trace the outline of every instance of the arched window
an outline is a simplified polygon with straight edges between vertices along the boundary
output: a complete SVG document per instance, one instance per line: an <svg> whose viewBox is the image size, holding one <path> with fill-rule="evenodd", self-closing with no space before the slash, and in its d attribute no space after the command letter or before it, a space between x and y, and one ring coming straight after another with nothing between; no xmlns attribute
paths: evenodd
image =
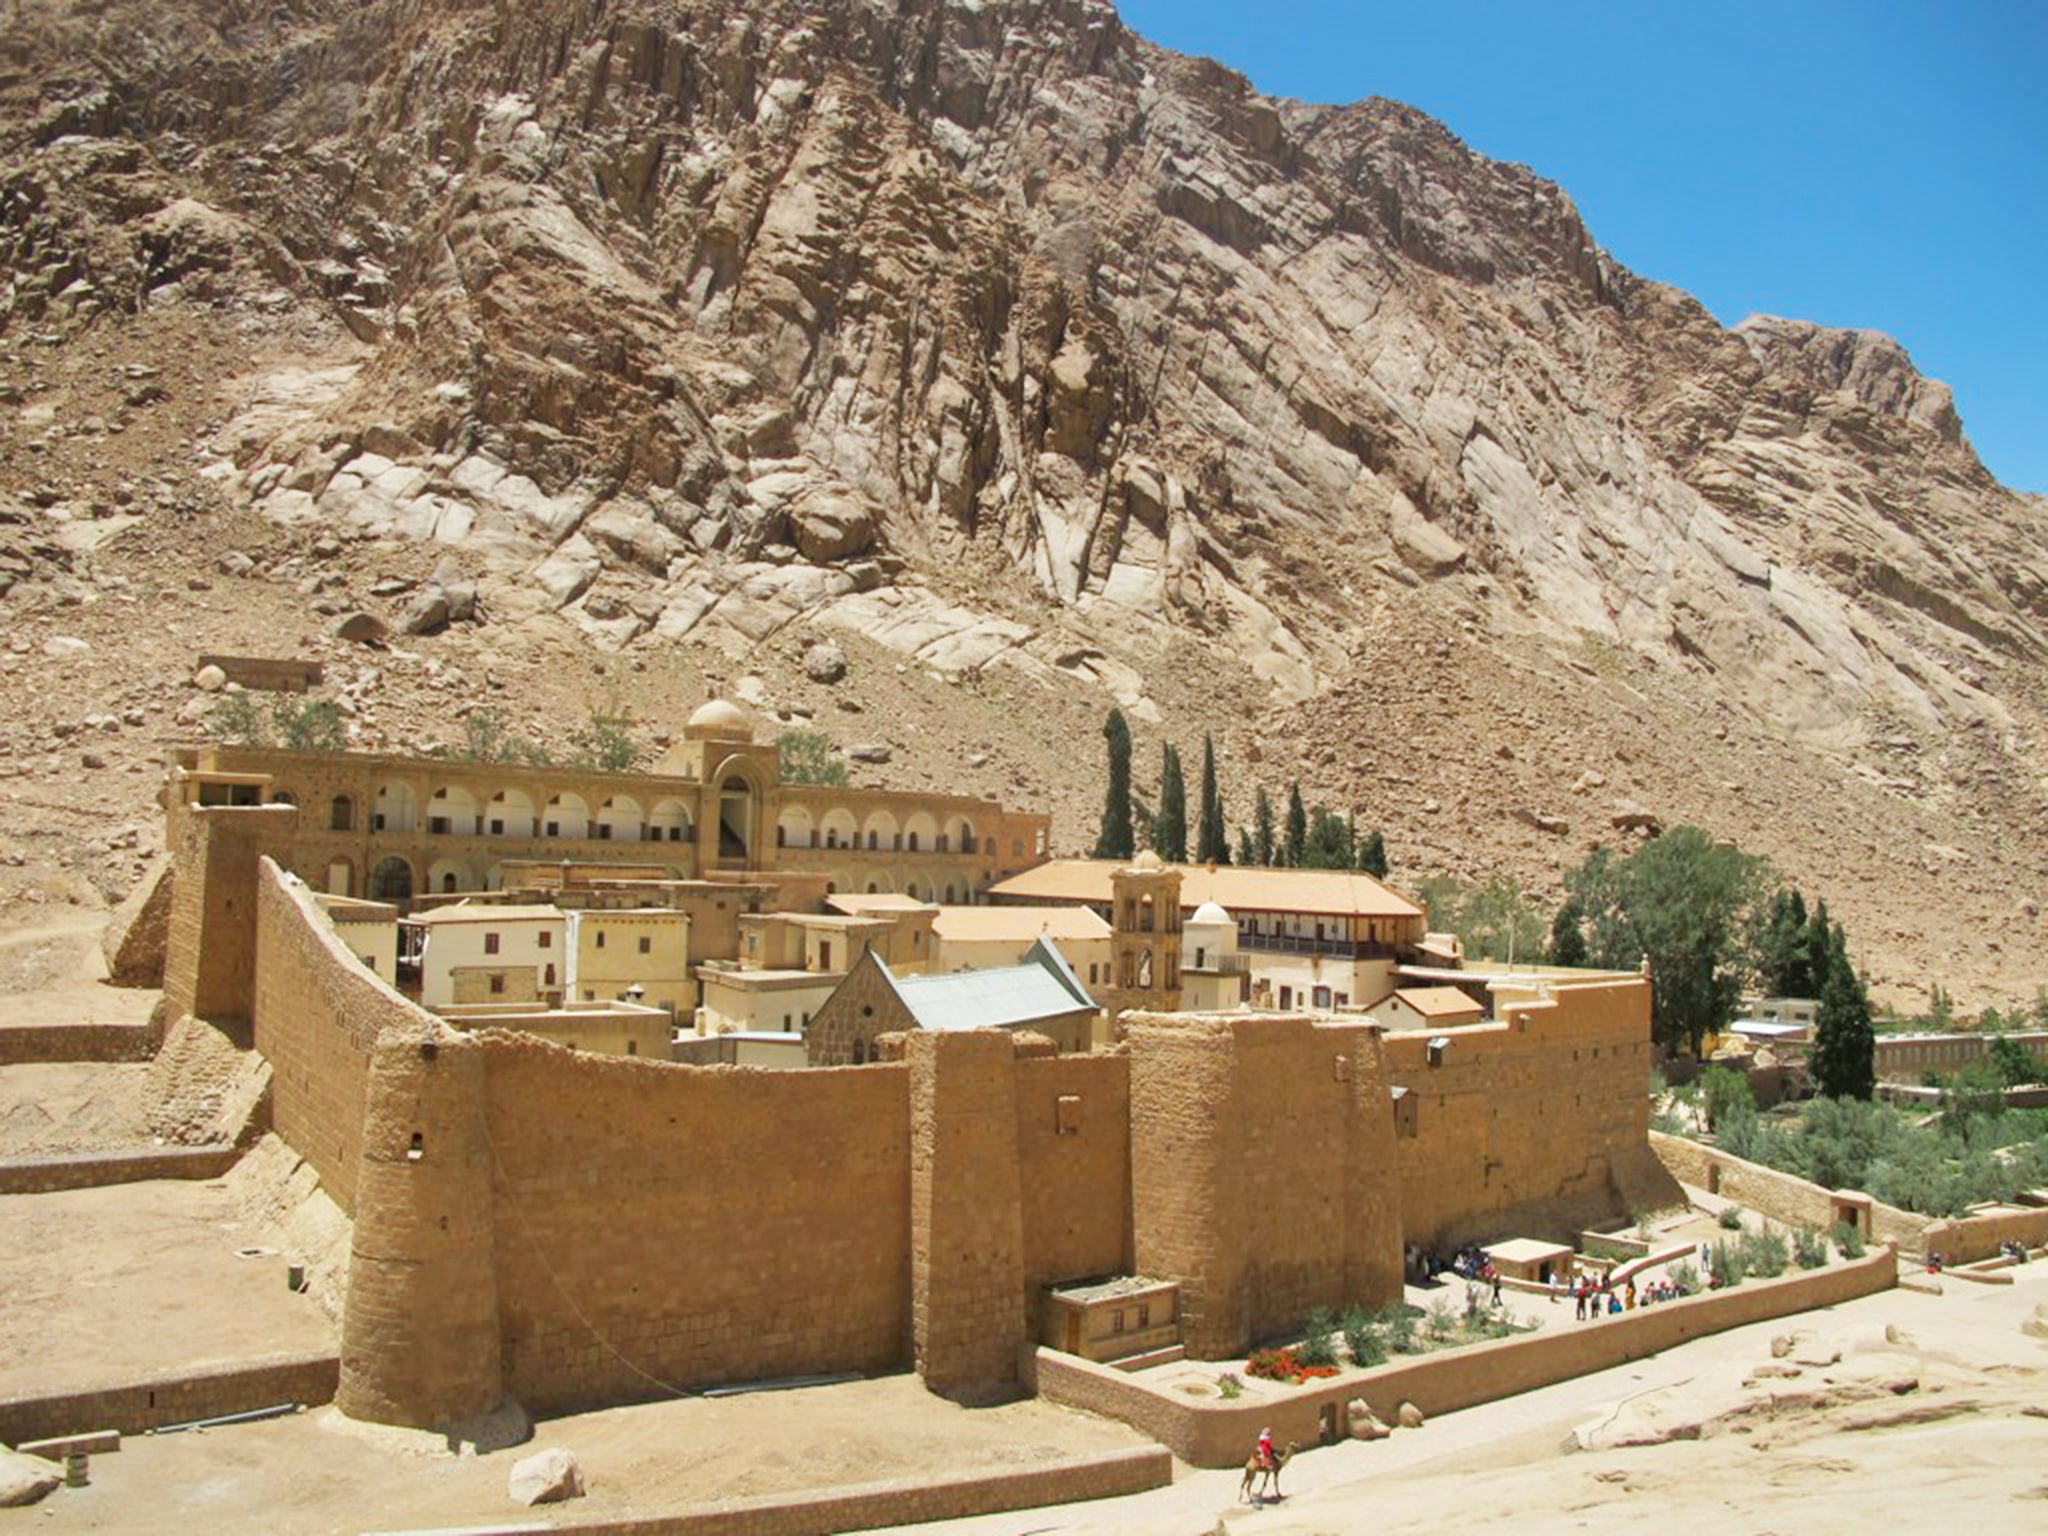
<svg viewBox="0 0 2048 1536"><path fill-rule="evenodd" d="M410 899L412 892L412 871L408 861L394 856L385 859L378 864L372 873L369 890L370 899L382 901L398 901Z"/></svg>

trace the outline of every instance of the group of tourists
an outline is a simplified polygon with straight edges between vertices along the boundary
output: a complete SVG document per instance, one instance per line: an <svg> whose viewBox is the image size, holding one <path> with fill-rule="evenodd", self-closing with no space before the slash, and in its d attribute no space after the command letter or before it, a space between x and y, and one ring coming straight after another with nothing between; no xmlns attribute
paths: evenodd
<svg viewBox="0 0 2048 1536"><path fill-rule="evenodd" d="M1616 1289L1604 1277L1579 1276L1572 1286L1576 1321L1586 1321L1605 1315L1616 1315L1644 1306L1680 1299L1687 1293L1674 1282L1663 1277L1650 1282L1639 1289L1632 1276Z"/></svg>
<svg viewBox="0 0 2048 1536"><path fill-rule="evenodd" d="M1432 1282L1447 1272L1469 1281L1483 1281L1493 1283L1497 1289L1498 1277L1495 1267L1484 1251L1476 1245L1461 1247L1448 1261L1435 1249L1424 1249L1410 1243L1405 1250L1406 1269L1410 1278L1420 1283Z"/></svg>

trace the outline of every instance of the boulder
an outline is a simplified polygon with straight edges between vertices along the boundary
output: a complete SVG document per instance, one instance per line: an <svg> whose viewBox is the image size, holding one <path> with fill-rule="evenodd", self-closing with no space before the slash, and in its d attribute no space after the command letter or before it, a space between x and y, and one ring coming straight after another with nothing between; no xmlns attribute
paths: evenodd
<svg viewBox="0 0 2048 1536"><path fill-rule="evenodd" d="M583 1496L585 1489L579 1462L571 1451L559 1447L540 1451L515 1463L510 1471L508 1491L514 1502L526 1506L563 1501Z"/></svg>
<svg viewBox="0 0 2048 1536"><path fill-rule="evenodd" d="M407 635L426 635L436 633L448 625L450 614L450 606L446 597L438 588L428 588L414 597L400 617L399 626Z"/></svg>
<svg viewBox="0 0 2048 1536"><path fill-rule="evenodd" d="M1370 1441L1385 1438L1392 1433L1391 1428L1378 1418L1363 1398L1351 1400L1347 1405L1346 1411L1348 1432L1351 1438Z"/></svg>
<svg viewBox="0 0 2048 1536"><path fill-rule="evenodd" d="M788 510L790 535L802 558L815 563L832 563L865 552L873 542L876 529L873 514L852 495L820 489L804 495Z"/></svg>
<svg viewBox="0 0 2048 1536"><path fill-rule="evenodd" d="M249 576L256 568L256 562L244 552L232 550L218 557L217 567L222 573L238 577Z"/></svg>
<svg viewBox="0 0 2048 1536"><path fill-rule="evenodd" d="M891 748L883 744L857 744L846 749L846 756L852 761L870 764L887 764L892 758Z"/></svg>
<svg viewBox="0 0 2048 1536"><path fill-rule="evenodd" d="M839 682L847 672L847 659L843 648L835 642L825 641L812 645L806 652L803 663L806 674L814 681L827 684Z"/></svg>
<svg viewBox="0 0 2048 1536"><path fill-rule="evenodd" d="M43 644L44 657L54 660L67 660L90 653L91 645L81 638L67 636L54 636Z"/></svg>
<svg viewBox="0 0 2048 1536"><path fill-rule="evenodd" d="M40 1457L21 1454L0 1445L0 1508L33 1504L63 1483L63 1470L58 1464Z"/></svg>
<svg viewBox="0 0 2048 1536"><path fill-rule="evenodd" d="M1399 1425L1404 1428L1422 1428L1426 1421L1423 1411L1412 1402L1404 1401L1398 1406L1397 1417Z"/></svg>
<svg viewBox="0 0 2048 1536"><path fill-rule="evenodd" d="M204 692L211 693L220 691L227 682L226 673L218 665L208 664L198 669L193 678L194 685Z"/></svg>
<svg viewBox="0 0 2048 1536"><path fill-rule="evenodd" d="M355 611L342 616L335 625L333 632L339 639L365 645L380 646L388 640L390 631L384 621L367 612Z"/></svg>

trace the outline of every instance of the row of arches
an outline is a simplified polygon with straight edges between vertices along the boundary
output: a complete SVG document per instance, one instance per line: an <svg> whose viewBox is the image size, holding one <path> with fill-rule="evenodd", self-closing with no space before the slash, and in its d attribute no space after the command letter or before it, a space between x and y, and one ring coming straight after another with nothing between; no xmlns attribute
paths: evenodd
<svg viewBox="0 0 2048 1536"><path fill-rule="evenodd" d="M497 863L480 867L470 861L453 858L434 860L421 876L413 861L399 855L388 855L371 868L363 894L372 900L404 902L416 895L447 894L480 889L493 891L502 887L502 871ZM911 878L905 881L902 893L915 900L947 905L972 903L976 898L971 883L964 881ZM353 895L353 861L340 857L327 866L327 890L336 895ZM865 881L866 894L894 894L894 881L880 878ZM827 886L829 893L836 889L836 883Z"/></svg>
<svg viewBox="0 0 2048 1536"><path fill-rule="evenodd" d="M437 786L423 804L411 783L392 780L376 787L369 809L370 830L381 833L526 838L550 838L687 843L696 840L690 809L679 799L662 799L645 808L632 795L615 795L594 806L581 795L566 791L538 800L523 789L505 789L483 800L461 785ZM350 796L338 795L330 802L330 830L354 831L358 810Z"/></svg>
<svg viewBox="0 0 2048 1536"><path fill-rule="evenodd" d="M972 854L982 846L971 820L958 814L941 819L923 811L915 812L901 822L888 810L872 810L863 821L846 807L833 807L817 815L808 806L784 806L777 819L776 840L777 847Z"/></svg>

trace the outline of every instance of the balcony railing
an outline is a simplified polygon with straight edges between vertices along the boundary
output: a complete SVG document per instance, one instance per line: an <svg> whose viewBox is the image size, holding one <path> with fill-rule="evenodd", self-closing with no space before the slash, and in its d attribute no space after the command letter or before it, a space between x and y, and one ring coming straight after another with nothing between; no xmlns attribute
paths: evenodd
<svg viewBox="0 0 2048 1536"><path fill-rule="evenodd" d="M1354 941L1339 937L1315 937L1248 932L1240 929L1238 940L1240 950L1313 956L1352 960L1391 960L1395 958L1394 946L1370 941Z"/></svg>

